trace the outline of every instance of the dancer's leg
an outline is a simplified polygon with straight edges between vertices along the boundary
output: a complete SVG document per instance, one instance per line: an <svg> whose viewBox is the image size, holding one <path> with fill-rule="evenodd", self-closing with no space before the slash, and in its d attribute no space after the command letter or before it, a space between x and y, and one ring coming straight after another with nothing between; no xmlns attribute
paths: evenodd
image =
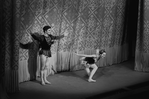
<svg viewBox="0 0 149 99"><path fill-rule="evenodd" d="M46 59L46 56L44 55L40 55L41 65L40 71L41 83L43 85L45 85L44 78L44 71Z"/></svg>
<svg viewBox="0 0 149 99"><path fill-rule="evenodd" d="M45 69L44 72L44 82L47 84L51 84L47 79L47 69Z"/></svg>
<svg viewBox="0 0 149 99"><path fill-rule="evenodd" d="M90 74L88 81L91 82L95 82L97 81L92 79L94 75L98 68L96 64L93 64L89 66L92 68L93 68L93 69Z"/></svg>
<svg viewBox="0 0 149 99"><path fill-rule="evenodd" d="M50 59L51 58L47 57L45 66L44 73L44 79L45 83L50 84L51 84L47 79L47 74L48 76L47 72L48 74L47 70L48 72L48 68L50 64L49 65L50 61ZM51 74L51 66L49 69L49 70Z"/></svg>
<svg viewBox="0 0 149 99"><path fill-rule="evenodd" d="M87 64L85 65L85 69L86 71L88 76L90 76L90 68L89 70L90 66L91 65Z"/></svg>

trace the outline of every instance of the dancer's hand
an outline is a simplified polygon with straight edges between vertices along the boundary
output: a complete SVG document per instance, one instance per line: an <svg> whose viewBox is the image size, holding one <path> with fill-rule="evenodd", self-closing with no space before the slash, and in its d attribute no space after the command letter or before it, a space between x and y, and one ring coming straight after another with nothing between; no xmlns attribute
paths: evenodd
<svg viewBox="0 0 149 99"><path fill-rule="evenodd" d="M91 66L88 64L86 64L85 67L88 68Z"/></svg>
<svg viewBox="0 0 149 99"><path fill-rule="evenodd" d="M82 60L81 59L81 64L86 65L86 62Z"/></svg>

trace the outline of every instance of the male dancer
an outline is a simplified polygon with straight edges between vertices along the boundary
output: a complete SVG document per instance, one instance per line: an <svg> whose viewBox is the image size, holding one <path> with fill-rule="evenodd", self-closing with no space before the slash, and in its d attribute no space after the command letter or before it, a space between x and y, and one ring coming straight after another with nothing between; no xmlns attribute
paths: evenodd
<svg viewBox="0 0 149 99"><path fill-rule="evenodd" d="M65 35L55 36L51 35L51 27L49 26L44 26L43 29L44 35L39 35L39 33L30 33L33 38L38 41L40 45L39 52L41 63L41 68L40 72L41 76L41 84L43 85L48 84L52 84L47 80L46 76L47 78L47 72L50 60L51 54L51 46L54 42L54 40L58 40L68 35L68 33L63 34ZM50 71L51 73L51 70Z"/></svg>

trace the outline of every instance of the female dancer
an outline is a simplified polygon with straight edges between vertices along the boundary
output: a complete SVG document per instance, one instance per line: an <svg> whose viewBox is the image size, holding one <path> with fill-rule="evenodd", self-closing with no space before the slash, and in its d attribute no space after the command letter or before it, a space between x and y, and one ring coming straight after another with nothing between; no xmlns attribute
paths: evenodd
<svg viewBox="0 0 149 99"><path fill-rule="evenodd" d="M47 78L47 71L50 60L51 54L51 49L50 49L52 44L54 43L54 40L58 40L68 35L68 33L63 34L65 35L55 36L51 35L51 27L49 26L44 26L43 29L44 35L39 35L39 33L30 33L33 38L38 41L40 45L39 52L41 63L41 68L40 72L41 76L40 74L41 80L41 84L43 85L48 84L52 84L47 80L46 76ZM50 71L51 73L51 70Z"/></svg>
<svg viewBox="0 0 149 99"><path fill-rule="evenodd" d="M105 57L106 55L106 51L102 49L102 50L97 49L96 52L96 54L94 55L88 55L82 54L78 54L76 55L81 56L83 57L79 60L81 60L81 65L82 63L85 67L85 69L89 77L88 80L88 82L95 82L97 81L92 79L92 78L97 70L98 68L96 64L95 63L101 58ZM92 71L90 71L90 68L92 68Z"/></svg>

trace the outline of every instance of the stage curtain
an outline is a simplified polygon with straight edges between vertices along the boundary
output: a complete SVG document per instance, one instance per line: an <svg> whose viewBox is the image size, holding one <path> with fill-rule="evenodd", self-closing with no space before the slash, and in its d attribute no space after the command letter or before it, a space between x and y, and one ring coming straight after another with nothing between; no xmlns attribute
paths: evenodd
<svg viewBox="0 0 149 99"><path fill-rule="evenodd" d="M7 99L8 97L5 85L5 67L4 62L5 58L4 60L4 54L2 54L4 51L4 44L3 46L4 42L3 44L3 37L5 37L1 35L4 35L2 31L3 31L3 20L2 22L3 18L3 4L2 6L3 2L4 1L0 1L0 35L1 33L0 40L0 56L1 54L0 61L0 99Z"/></svg>
<svg viewBox="0 0 149 99"><path fill-rule="evenodd" d="M0 79L2 83L2 85L0 86L2 89L0 89L1 90L6 90L8 92L17 92L19 89L18 82L19 84L18 73L18 68L19 50L19 39L18 41L19 35L19 24L17 24L19 20L18 19L19 16L18 15L19 10L18 7L18 0L14 1L15 0L2 0L0 1L1 5L0 5L2 9L1 12L1 27L0 44L1 49L0 53L1 57L0 64L1 68L0 69L1 73L1 77Z"/></svg>
<svg viewBox="0 0 149 99"><path fill-rule="evenodd" d="M139 0L139 5L138 18L138 22L137 37L136 46L135 61L135 69L136 71L149 72L149 1L147 0Z"/></svg>

